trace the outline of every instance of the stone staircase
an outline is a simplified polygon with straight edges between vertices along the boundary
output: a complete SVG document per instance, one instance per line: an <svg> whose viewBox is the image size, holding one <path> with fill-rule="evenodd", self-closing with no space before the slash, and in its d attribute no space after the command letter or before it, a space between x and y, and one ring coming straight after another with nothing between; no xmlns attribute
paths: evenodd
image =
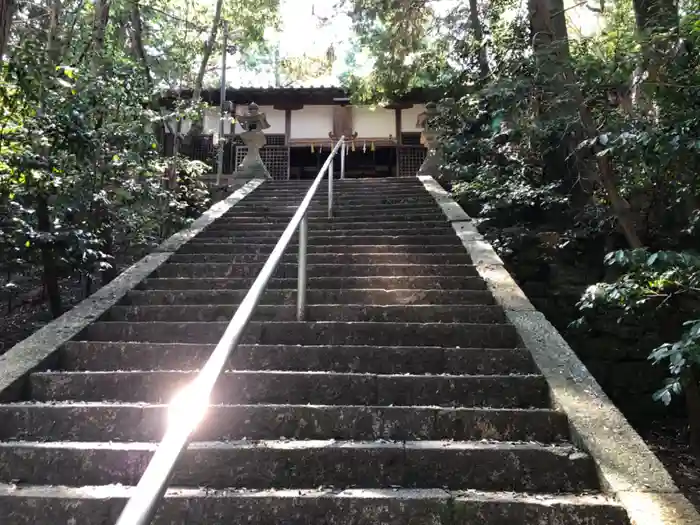
<svg viewBox="0 0 700 525"><path fill-rule="evenodd" d="M289 249L212 399L213 404L177 468L157 524L334 525L623 525L629 522L622 507L601 494L593 459L570 444L567 417L551 408L547 384L478 275L455 232L418 179L337 181L336 219L327 220L325 189L320 190L310 211L308 322L295 322L296 244ZM182 248L116 306L62 348L51 369L32 372L20 398L0 404L0 523L15 525L112 525L145 467L167 423L167 403L205 361L309 186L304 182L266 182Z"/></svg>

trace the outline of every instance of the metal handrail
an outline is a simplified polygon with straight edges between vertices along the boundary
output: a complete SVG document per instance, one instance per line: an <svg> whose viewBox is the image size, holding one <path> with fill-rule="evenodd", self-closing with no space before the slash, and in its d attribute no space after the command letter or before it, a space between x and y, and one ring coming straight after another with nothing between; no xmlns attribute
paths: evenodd
<svg viewBox="0 0 700 525"><path fill-rule="evenodd" d="M230 355L236 348L274 272L281 260L297 228L299 228L298 292L297 301L297 319L303 320L306 308L308 220L307 215L309 206L324 176L328 170L328 218L333 217L333 158L342 146L341 178L344 178L345 156L344 137L341 137L331 152L248 292L237 309L218 344L196 378L169 405L170 414L179 417L169 422L165 434L135 489L135 494L128 500L115 525L149 525L153 519L164 495L177 462L187 447L191 435L203 418L216 382L224 370Z"/></svg>

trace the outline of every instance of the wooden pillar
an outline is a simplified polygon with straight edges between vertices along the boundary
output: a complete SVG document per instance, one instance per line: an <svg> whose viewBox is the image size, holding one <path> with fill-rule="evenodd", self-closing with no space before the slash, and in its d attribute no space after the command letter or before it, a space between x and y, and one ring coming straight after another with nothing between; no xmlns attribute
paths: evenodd
<svg viewBox="0 0 700 525"><path fill-rule="evenodd" d="M287 180L290 180L291 176L291 147L289 146L290 142L291 134L291 121L292 109L285 109L285 144L287 147Z"/></svg>
<svg viewBox="0 0 700 525"><path fill-rule="evenodd" d="M401 132L402 128L402 109L396 107L395 112L395 120L396 142L395 160L396 168L396 177L400 177L400 150L402 143L402 136Z"/></svg>
<svg viewBox="0 0 700 525"><path fill-rule="evenodd" d="M285 112L285 144L289 146L291 135L291 126L292 110L290 109L286 109Z"/></svg>

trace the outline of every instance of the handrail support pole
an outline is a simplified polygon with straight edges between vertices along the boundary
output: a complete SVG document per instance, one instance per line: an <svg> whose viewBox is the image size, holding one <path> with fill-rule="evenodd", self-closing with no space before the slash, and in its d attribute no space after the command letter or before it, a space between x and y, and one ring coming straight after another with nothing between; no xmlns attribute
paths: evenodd
<svg viewBox="0 0 700 525"><path fill-rule="evenodd" d="M298 240L299 244L298 253L298 278L297 301L297 321L304 321L306 316L306 303L307 281L307 257L308 235L308 218L305 214L299 225Z"/></svg>
<svg viewBox="0 0 700 525"><path fill-rule="evenodd" d="M345 180L345 173L346 153L346 149L347 147L344 141L341 147L341 161L340 172L341 172L340 176L341 180Z"/></svg>
<svg viewBox="0 0 700 525"><path fill-rule="evenodd" d="M332 151L331 158L328 170L328 217L330 220L333 216L333 186L334 172L333 168L334 160L334 155Z"/></svg>
<svg viewBox="0 0 700 525"><path fill-rule="evenodd" d="M201 409L205 409L216 383L228 364L231 355L239 345L245 330L286 252L293 237L298 229L299 249L297 315L300 320L305 317L307 306L308 211L317 190L322 184L324 176L329 175L329 219L333 213L333 159L339 148L345 145L343 136L332 150L293 216L280 237L230 321L224 333L210 356L188 388L193 388L186 396L196 395ZM117 520L117 525L149 525L167 490L177 462L186 448L192 434L200 424L200 418L179 418L175 424L168 425L164 435L145 471ZM171 408L183 409L178 398L171 403Z"/></svg>

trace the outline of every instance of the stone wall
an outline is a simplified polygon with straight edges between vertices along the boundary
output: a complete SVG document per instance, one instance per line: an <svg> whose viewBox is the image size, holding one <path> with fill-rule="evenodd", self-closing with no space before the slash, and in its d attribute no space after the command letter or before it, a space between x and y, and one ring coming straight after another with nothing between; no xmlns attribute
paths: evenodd
<svg viewBox="0 0 700 525"><path fill-rule="evenodd" d="M606 269L601 262L608 249L605 239L595 239L583 241L570 241L563 247L555 232L535 232L512 228L498 229L481 226L481 231L497 246L506 236L508 248L500 250L507 268L532 302L564 336L567 341L614 402L632 422L671 415L675 412L682 413L679 401L671 409L652 399L652 394L663 385L667 370L662 366L654 366L647 359L651 350L666 341L660 333L664 327L652 319L633 320L620 325L613 316L600 316L584 329L570 327L571 322L580 317L576 304L584 291L590 285L604 279Z"/></svg>

